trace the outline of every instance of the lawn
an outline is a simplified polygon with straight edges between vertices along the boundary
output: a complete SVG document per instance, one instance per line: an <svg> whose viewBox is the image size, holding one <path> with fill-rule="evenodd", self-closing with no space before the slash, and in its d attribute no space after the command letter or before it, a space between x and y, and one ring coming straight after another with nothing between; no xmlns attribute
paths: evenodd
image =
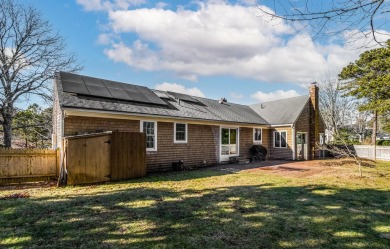
<svg viewBox="0 0 390 249"><path fill-rule="evenodd" d="M274 166L267 168L240 170L211 168L202 170L156 174L140 179L95 185L60 188L29 188L25 189L7 188L0 189L0 197L18 193L30 196L26 198L16 198L0 199L0 248L264 248L390 248L390 162L381 162L374 168L364 168L364 177L359 179L356 166L320 166L318 171L308 175L309 169Z"/></svg>

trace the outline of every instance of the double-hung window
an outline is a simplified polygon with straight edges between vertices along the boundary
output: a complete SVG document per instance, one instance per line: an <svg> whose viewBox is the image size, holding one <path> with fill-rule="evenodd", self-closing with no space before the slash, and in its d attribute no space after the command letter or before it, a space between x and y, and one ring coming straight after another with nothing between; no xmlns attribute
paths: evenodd
<svg viewBox="0 0 390 249"><path fill-rule="evenodd" d="M187 143L187 124L185 123L174 123L174 142L177 143Z"/></svg>
<svg viewBox="0 0 390 249"><path fill-rule="evenodd" d="M262 129L260 128L253 128L253 139L254 143L262 143Z"/></svg>
<svg viewBox="0 0 390 249"><path fill-rule="evenodd" d="M140 128L141 128L140 131L146 133L146 150L149 151L157 151L157 122L153 121L141 121Z"/></svg>
<svg viewBox="0 0 390 249"><path fill-rule="evenodd" d="M274 148L287 148L287 132L285 131L274 131Z"/></svg>

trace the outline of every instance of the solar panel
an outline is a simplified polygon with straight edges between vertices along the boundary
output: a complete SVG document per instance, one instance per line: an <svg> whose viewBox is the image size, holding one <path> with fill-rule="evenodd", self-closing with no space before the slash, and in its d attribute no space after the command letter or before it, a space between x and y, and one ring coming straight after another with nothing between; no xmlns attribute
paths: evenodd
<svg viewBox="0 0 390 249"><path fill-rule="evenodd" d="M84 83L88 85L92 85L96 86L105 87L105 86L101 79L93 78L94 77L83 76Z"/></svg>
<svg viewBox="0 0 390 249"><path fill-rule="evenodd" d="M112 88L108 88L109 91L114 98L124 100L129 100L129 101L133 100L133 99L129 97L129 95L122 89L123 90Z"/></svg>
<svg viewBox="0 0 390 249"><path fill-rule="evenodd" d="M150 102L165 105L166 103L162 100L154 93L150 91L151 92L143 92L144 95Z"/></svg>
<svg viewBox="0 0 390 249"><path fill-rule="evenodd" d="M149 100L147 99L146 98L143 94L139 92L135 92L125 91L133 101L148 103L149 103Z"/></svg>
<svg viewBox="0 0 390 249"><path fill-rule="evenodd" d="M112 88L122 90L123 92L124 88L121 86L125 84L117 82L107 80L103 80L104 85L108 88Z"/></svg>
<svg viewBox="0 0 390 249"><path fill-rule="evenodd" d="M86 76L82 76L63 72L60 73L64 92L69 92L97 97L101 97L120 100L133 101L143 103L153 104L160 105L167 105L163 100L159 98L156 94L146 87L133 85L112 81L95 78Z"/></svg>
<svg viewBox="0 0 390 249"><path fill-rule="evenodd" d="M127 91L136 92L140 92L140 88L139 90L140 87L138 86L127 84L121 84L122 88Z"/></svg>
<svg viewBox="0 0 390 249"><path fill-rule="evenodd" d="M178 99L183 100L188 102L199 103L200 103L199 101L192 97L184 94L173 92L169 92L168 90L168 94L169 94L175 98Z"/></svg>
<svg viewBox="0 0 390 249"><path fill-rule="evenodd" d="M90 94L90 95L95 96L103 97L108 98L113 98L113 97L106 87L103 87L91 85L86 85L87 88Z"/></svg>
<svg viewBox="0 0 390 249"><path fill-rule="evenodd" d="M80 83L69 81L64 81L63 79L62 83L63 91L66 92L76 93L89 95L89 92L85 85L86 84Z"/></svg>
<svg viewBox="0 0 390 249"><path fill-rule="evenodd" d="M81 76L79 75L63 72L61 72L61 80L65 80L79 83L84 83L84 82Z"/></svg>

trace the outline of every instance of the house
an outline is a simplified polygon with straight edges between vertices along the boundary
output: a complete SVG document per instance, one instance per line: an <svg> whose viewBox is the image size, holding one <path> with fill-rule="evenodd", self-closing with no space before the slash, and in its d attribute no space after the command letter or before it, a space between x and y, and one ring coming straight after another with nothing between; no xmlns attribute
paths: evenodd
<svg viewBox="0 0 390 249"><path fill-rule="evenodd" d="M307 160L316 158L318 154L315 149L315 143L320 141L320 136L324 131L324 126L318 108L318 88L314 83L310 88L310 95L296 97L251 105L242 105L228 102L226 99L216 100L186 95L180 93L151 90L145 87L117 82L69 73L61 72L56 74L54 89L53 126L53 144L54 148L61 147L61 139L66 136L106 131L122 131L145 132L147 139L147 171L151 172L171 169L172 163L181 160L187 165L208 165L228 161L229 157L238 156L245 158L251 157L249 150L255 144L263 145L268 151L268 158L292 160L300 159Z"/></svg>

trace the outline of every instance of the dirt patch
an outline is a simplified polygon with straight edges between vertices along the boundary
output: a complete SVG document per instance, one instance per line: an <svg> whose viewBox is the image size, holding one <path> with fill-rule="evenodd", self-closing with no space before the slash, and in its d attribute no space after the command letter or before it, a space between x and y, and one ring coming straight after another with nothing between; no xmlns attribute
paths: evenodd
<svg viewBox="0 0 390 249"><path fill-rule="evenodd" d="M333 170L332 168L321 165L320 161L301 161L299 162L291 162L275 165L262 167L257 169L252 169L254 170L258 170L271 172L279 175L286 176L299 177L309 177Z"/></svg>
<svg viewBox="0 0 390 249"><path fill-rule="evenodd" d="M285 176L302 177L308 177L326 172L335 170L334 167L328 167L332 165L330 163L325 166L321 163L325 162L321 160L305 161L293 161L271 160L267 161L258 162L247 164L231 164L219 165L212 168L215 170L227 172L234 173L244 170L253 171L265 171Z"/></svg>
<svg viewBox="0 0 390 249"><path fill-rule="evenodd" d="M21 190L28 189L32 189L49 188L54 187L57 185L57 181L46 181L44 182L25 183L20 183L8 185L0 185L0 191L5 190L3 191Z"/></svg>

